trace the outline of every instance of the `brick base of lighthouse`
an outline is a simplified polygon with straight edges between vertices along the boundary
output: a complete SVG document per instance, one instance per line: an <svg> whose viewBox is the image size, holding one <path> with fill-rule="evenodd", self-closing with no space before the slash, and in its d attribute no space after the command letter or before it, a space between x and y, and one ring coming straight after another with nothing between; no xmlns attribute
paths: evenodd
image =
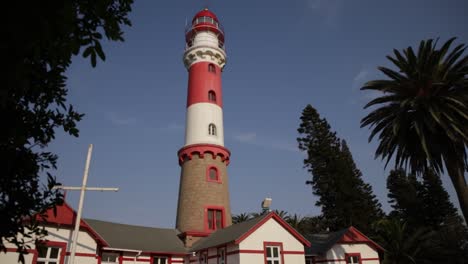
<svg viewBox="0 0 468 264"><path fill-rule="evenodd" d="M181 176L179 190L179 195L177 212L176 227L181 233L181 237L184 241L187 247L189 247L200 238L208 235L213 231L208 229L207 220L207 215L208 209L222 210L223 214L223 228L232 224L229 194L227 168L228 160L222 156L210 153L205 153L201 154L197 152L190 155L182 156L180 160L181 170ZM215 167L218 173L218 181L213 181L209 179L209 168Z"/></svg>

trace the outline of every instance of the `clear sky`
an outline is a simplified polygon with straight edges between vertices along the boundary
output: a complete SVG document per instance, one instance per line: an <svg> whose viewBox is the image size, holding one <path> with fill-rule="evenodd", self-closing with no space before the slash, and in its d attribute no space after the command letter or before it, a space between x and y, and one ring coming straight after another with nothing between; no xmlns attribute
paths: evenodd
<svg viewBox="0 0 468 264"><path fill-rule="evenodd" d="M49 149L59 155L58 179L65 185L81 185L82 176L88 144L94 143L94 150L88 182L88 186L121 187L118 193L86 193L84 217L124 223L162 227L174 227L175 223L180 168L177 161L177 152L184 143L184 134L187 82L187 72L182 63L185 22L206 5L217 14L225 29L228 60L223 75L225 146L233 152L229 168L232 213L259 211L262 198L273 197L273 208L303 215L319 215L320 209L314 206L316 199L304 182L311 177L302 167L303 154L297 150L296 137L302 108L311 103L349 145L366 182L371 183L385 210L389 209L386 196L384 163L374 159L375 143L367 143L368 129L359 129L359 121L367 113L361 108L373 95L358 90L365 81L381 77L375 67L389 65L385 57L394 48L400 49L417 44L423 39L440 37L442 42L453 36L459 37L456 43L468 43L468 2L464 0L403 0L395 1L356 0L222 1L171 0L167 1L137 1L130 16L133 26L125 29L125 43L103 43L107 60L93 69L88 61L77 56L68 72L69 102L87 116L79 123L80 135L78 139L59 133ZM67 201L76 209L79 195L75 192L68 194ZM454 190L445 176L445 184L455 202Z"/></svg>

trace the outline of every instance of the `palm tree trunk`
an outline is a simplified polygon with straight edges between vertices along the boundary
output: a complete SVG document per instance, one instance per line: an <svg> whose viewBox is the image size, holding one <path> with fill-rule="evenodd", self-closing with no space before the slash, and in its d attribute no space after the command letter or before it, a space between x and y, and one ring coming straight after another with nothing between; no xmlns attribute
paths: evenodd
<svg viewBox="0 0 468 264"><path fill-rule="evenodd" d="M459 202L460 206L462 212L466 223L468 223L468 186L464 174L465 169L462 162L461 165L463 166L459 166L460 163L458 163L455 161L447 161L446 159L447 170L458 197Z"/></svg>

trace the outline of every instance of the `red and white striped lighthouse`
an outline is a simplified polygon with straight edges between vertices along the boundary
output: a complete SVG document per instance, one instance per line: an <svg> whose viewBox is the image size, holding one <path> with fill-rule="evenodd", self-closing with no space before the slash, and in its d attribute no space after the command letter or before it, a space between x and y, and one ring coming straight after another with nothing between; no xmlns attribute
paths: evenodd
<svg viewBox="0 0 468 264"><path fill-rule="evenodd" d="M215 14L206 8L195 15L185 34L186 44L183 60L189 74L186 122L185 145L179 150L178 154L181 171L176 227L181 232L187 246L191 246L198 238L206 236L218 229L226 227L232 223L230 208L227 169L230 158L230 152L224 146L223 118L221 76L223 68L226 62L226 55L224 47L224 33L219 21Z"/></svg>

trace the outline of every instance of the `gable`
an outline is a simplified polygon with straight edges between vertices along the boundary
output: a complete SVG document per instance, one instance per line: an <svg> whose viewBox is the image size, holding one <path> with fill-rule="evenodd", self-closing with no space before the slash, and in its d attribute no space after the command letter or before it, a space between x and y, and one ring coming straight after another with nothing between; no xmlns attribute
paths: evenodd
<svg viewBox="0 0 468 264"><path fill-rule="evenodd" d="M347 231L341 238L338 243L347 244L366 244L373 248L377 251L384 251L384 249L376 243L356 229L357 228L351 227L350 226Z"/></svg>
<svg viewBox="0 0 468 264"><path fill-rule="evenodd" d="M55 207L55 213L53 209L48 209L45 214L45 217L38 215L35 216L36 220L43 223L47 226L52 226L61 227L61 226L70 228L74 228L76 216L76 212L65 202L63 204ZM81 218L80 225L80 230L84 230L95 240L97 244L104 246L108 246L108 243L93 229Z"/></svg>
<svg viewBox="0 0 468 264"><path fill-rule="evenodd" d="M285 228L274 218L270 218L260 226L251 232L246 238L239 242L239 250L263 250L264 242L281 242L284 246L284 250L293 251L304 252L304 244L295 236Z"/></svg>

